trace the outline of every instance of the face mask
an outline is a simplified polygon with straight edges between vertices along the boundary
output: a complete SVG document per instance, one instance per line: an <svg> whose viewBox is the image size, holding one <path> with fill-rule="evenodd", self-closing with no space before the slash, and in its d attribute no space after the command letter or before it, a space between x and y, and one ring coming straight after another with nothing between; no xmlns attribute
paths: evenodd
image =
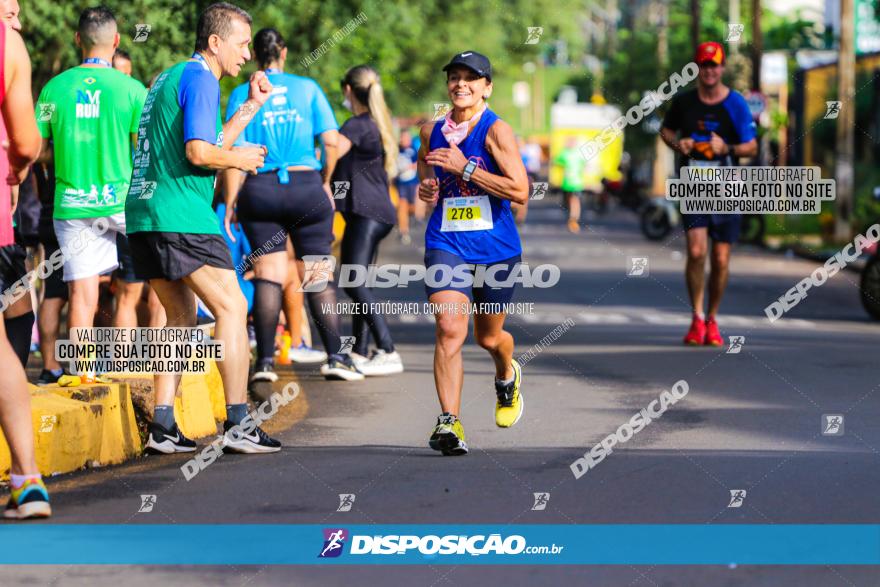
<svg viewBox="0 0 880 587"><path fill-rule="evenodd" d="M344 108L350 111L352 111L352 105L349 99L345 97L342 104Z"/></svg>
<svg viewBox="0 0 880 587"><path fill-rule="evenodd" d="M455 123L452 119L452 111L448 112L441 128L441 132L448 143L457 145L463 141L467 136L471 124L476 123L488 106L484 104L481 110L474 115L470 120L459 123Z"/></svg>

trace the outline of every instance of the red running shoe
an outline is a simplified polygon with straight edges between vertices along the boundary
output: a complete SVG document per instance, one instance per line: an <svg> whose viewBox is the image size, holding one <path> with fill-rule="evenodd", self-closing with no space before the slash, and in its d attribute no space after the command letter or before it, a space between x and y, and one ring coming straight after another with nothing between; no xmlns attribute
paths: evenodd
<svg viewBox="0 0 880 587"><path fill-rule="evenodd" d="M724 343L719 331L717 323L714 316L707 319L705 325L705 345L710 346L722 346Z"/></svg>
<svg viewBox="0 0 880 587"><path fill-rule="evenodd" d="M706 341L706 331L707 323L695 314L694 314L690 328L687 334L684 338L683 343L689 345L703 345Z"/></svg>

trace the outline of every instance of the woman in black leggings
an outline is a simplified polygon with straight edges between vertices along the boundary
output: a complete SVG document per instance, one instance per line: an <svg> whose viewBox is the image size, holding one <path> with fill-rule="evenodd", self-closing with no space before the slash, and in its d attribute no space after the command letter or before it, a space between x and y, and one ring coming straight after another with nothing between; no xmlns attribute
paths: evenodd
<svg viewBox="0 0 880 587"><path fill-rule="evenodd" d="M370 66L362 65L349 69L341 83L346 106L354 114L340 129L339 147L340 159L333 176L335 186L345 186L346 181L349 190L339 206L346 222L341 248L342 265L359 265L367 268L376 258L379 243L391 232L396 220L396 212L391 202L389 192L389 178L395 176L398 147L391 128L391 121L378 74ZM343 288L351 299L359 304L359 311L353 315L353 333L356 339L352 354L353 363L364 375L386 375L403 372L403 366L400 356L396 351L384 316L377 312L370 312L371 304L377 300L369 288L362 285ZM371 333L377 348L368 358L368 346Z"/></svg>
<svg viewBox="0 0 880 587"><path fill-rule="evenodd" d="M274 365L275 336L282 304L282 289L287 277L288 259L285 245L288 235L293 241L300 277L305 275L304 257L328 257L331 251L334 204L329 185L329 179L336 164L338 133L335 119L323 91L312 79L283 73L287 50L279 32L273 29L263 29L256 34L254 43L257 60L273 86L272 98L256 113L242 135L244 141L265 146L267 153L264 166L241 183L241 173L235 170L225 172L226 220L227 229L236 211L252 249L255 275L253 316L257 340L257 360L251 381L277 381ZM328 379L362 380L364 376L356 369L351 358L341 348L339 317L335 312L336 290L331 281L324 286L311 289L304 284L310 310L328 357L320 372ZM232 115L247 96L247 83L232 91L228 104L228 116ZM325 152L324 162L315 159L314 138L320 136Z"/></svg>

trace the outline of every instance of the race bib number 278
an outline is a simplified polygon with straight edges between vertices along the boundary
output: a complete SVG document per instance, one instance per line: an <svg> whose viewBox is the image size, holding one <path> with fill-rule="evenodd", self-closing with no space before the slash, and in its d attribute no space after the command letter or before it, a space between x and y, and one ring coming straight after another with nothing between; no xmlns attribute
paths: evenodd
<svg viewBox="0 0 880 587"><path fill-rule="evenodd" d="M441 231L446 232L484 230L491 230L493 225L491 205L487 194L471 197L449 198L443 199L443 211Z"/></svg>

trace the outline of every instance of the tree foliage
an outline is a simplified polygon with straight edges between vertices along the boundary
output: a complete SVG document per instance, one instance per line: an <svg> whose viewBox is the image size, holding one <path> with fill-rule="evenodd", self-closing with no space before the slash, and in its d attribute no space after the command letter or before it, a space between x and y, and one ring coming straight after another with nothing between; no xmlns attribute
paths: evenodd
<svg viewBox="0 0 880 587"><path fill-rule="evenodd" d="M431 112L432 103L448 101L441 69L453 54L470 49L484 53L491 58L496 78L519 74L526 61L534 61L551 40L565 39L571 53L581 53L583 44L579 21L589 0L575 0L562 6L553 0L458 0L453 4L443 0L261 0L237 2L254 17L253 32L270 25L284 34L289 50L287 71L317 79L335 105L341 102L339 82L347 68L366 62L378 70L392 110L398 114ZM161 70L191 54L198 12L210 3L203 0L104 0L116 13L122 37L121 47L132 55L134 75L146 83ZM80 57L73 38L80 10L97 2L42 0L21 2L24 33L35 69L35 91L52 76L78 63ZM331 42L335 33L362 12L366 20L338 42ZM150 37L143 43L131 42L138 23L151 25ZM528 27L544 27L541 43L525 45ZM223 81L224 95L256 67L251 63L240 77ZM327 51L310 63L302 60L324 44Z"/></svg>
<svg viewBox="0 0 880 587"><path fill-rule="evenodd" d="M133 56L133 75L145 83L163 69L191 52L194 40L194 30L201 3L189 0L127 0L123 2L105 2L116 14L121 39L119 47ZM74 37L80 13L84 8L100 4L96 2L44 0L21 1L23 33L34 67L34 87L36 91L53 76L79 63L81 51L75 46ZM152 30L144 43L133 43L137 24L149 24Z"/></svg>

